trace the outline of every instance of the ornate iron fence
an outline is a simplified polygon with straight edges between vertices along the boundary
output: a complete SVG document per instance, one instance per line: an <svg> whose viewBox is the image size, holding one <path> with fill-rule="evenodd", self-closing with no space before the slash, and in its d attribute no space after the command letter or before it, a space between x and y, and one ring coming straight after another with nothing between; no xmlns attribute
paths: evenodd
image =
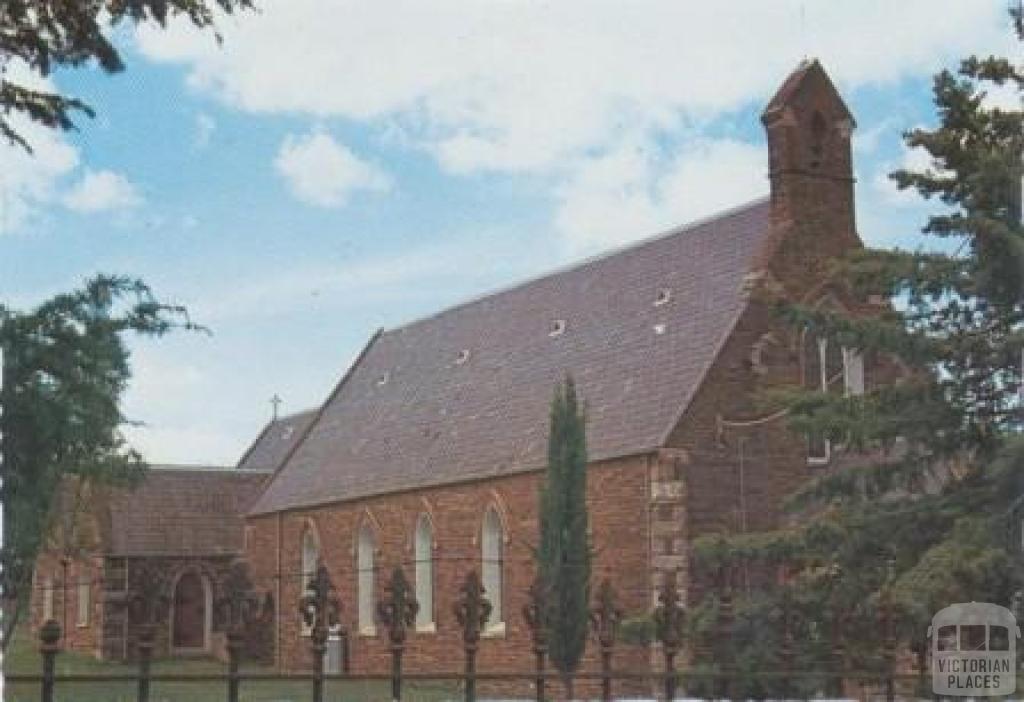
<svg viewBox="0 0 1024 702"><path fill-rule="evenodd" d="M478 684L516 684L538 702L548 701L549 681L564 677L546 669L548 642L546 594L538 581L532 586L522 615L530 630L536 669L519 673L478 672L476 662L482 632L492 608L476 570L466 573L453 614L461 630L463 665L462 672L406 672L402 665L408 631L414 624L418 608L414 592L401 568L394 568L376 612L387 633L391 660L390 674L325 674L323 660L329 635L340 630L342 604L325 566L319 565L297 607L309 631L313 666L312 672L283 674L240 670L246 628L258 615L260 600L240 563L230 574L215 607L226 632L227 667L224 673L195 675L151 673L151 654L156 620L166 606L166 595L160 583L148 583L128 600L142 624L137 642L136 672L131 674L56 675L56 662L60 653L61 628L55 620L40 627L41 675L7 675L8 684L37 686L39 702L58 702L57 689L73 689L77 685L134 685L136 702L157 702L151 693L153 684L182 683L221 687L226 702L241 702L244 690L253 691L261 684L284 682L307 686L308 695L297 699L324 702L325 683L341 681L372 683L391 690L372 699L402 700L404 683L434 682L447 685L446 700L460 697L468 702L478 699ZM662 672L615 670L613 660L623 615L610 581L600 583L590 615L590 624L599 655L599 672L575 672L572 679L591 682L603 701L614 700L617 685L643 686L651 697L674 701L682 685L700 684L719 698L730 698L737 673L733 663L719 655L717 670L677 669L677 657L683 649L685 614L674 578L666 578L651 618ZM890 617L881 622L885 636L885 673L860 673L845 669L840 621L836 616L833 628L833 661L828 671L794 672L788 610L781 615L784 629L781 671L743 672L744 679L758 679L786 692L788 700L798 680L812 680L833 696L843 696L844 683L869 682L885 699L895 700L900 681L921 682L920 674L900 675L895 674L896 645ZM718 637L728 636L733 625L730 592L724 587L719 608Z"/></svg>

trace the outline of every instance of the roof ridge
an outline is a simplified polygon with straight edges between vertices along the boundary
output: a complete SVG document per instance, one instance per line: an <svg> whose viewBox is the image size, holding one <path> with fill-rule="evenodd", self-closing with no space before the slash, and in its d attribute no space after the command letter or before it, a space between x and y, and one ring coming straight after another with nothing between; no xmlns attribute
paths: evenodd
<svg viewBox="0 0 1024 702"><path fill-rule="evenodd" d="M317 407L309 407L309 408L284 415L270 421L270 423L276 423L288 421L292 421L303 416L313 414L317 412L319 408Z"/></svg>
<svg viewBox="0 0 1024 702"><path fill-rule="evenodd" d="M245 462L255 450L258 445L266 438L269 431L278 420L272 419L264 425L253 441L249 445L235 464L234 469L239 471L243 471L242 466Z"/></svg>
<svg viewBox="0 0 1024 702"><path fill-rule="evenodd" d="M259 513L257 509L281 472L289 462L291 458L318 424L324 412L328 406L340 392L368 352L383 334L383 330L378 329L372 336L332 390L326 400L318 407L313 410L315 414L301 435L289 449L278 465L269 472L269 477L262 489L246 510L246 514L252 514Z"/></svg>
<svg viewBox="0 0 1024 702"><path fill-rule="evenodd" d="M233 467L237 470L245 470L255 472L260 472L262 471L242 468L243 465L274 426L286 422L300 420L307 416L314 417L319 407L312 407L301 411L295 412L267 421L256 437L245 450Z"/></svg>
<svg viewBox="0 0 1024 702"><path fill-rule="evenodd" d="M654 451L664 445L664 437L690 402L726 338L749 303L743 286L773 228L769 198L760 198L456 305L400 328L402 333L377 333L347 370L302 436L263 487L248 514L253 516L407 490L525 472L541 465L543 422L549 409L544 398L567 367L598 378L588 398L601 408L592 415L602 423L589 450L594 461ZM590 315L595 325L583 342L525 344L521 332L537 310L564 303L571 310ZM494 364L465 364L455 382L445 373L455 365L424 360L447 344L443 333L487 335ZM399 389L379 388L380 372L409 363L408 384ZM671 307L658 304L659 285L679 286ZM628 290L628 306L604 299L604 294L621 296ZM493 392L507 382L510 391L499 399Z"/></svg>
<svg viewBox="0 0 1024 702"><path fill-rule="evenodd" d="M415 318L391 329L381 329L382 336L399 332L483 301L527 286L537 282L568 273L616 256L692 230L718 220L727 218L769 202L771 195L765 195L706 216L698 218L662 231L605 250L555 268L470 297L438 311Z"/></svg>

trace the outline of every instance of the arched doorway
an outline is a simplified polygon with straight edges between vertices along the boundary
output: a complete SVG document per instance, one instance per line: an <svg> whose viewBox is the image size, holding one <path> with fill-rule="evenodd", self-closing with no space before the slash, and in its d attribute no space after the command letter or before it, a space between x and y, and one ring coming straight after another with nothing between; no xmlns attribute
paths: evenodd
<svg viewBox="0 0 1024 702"><path fill-rule="evenodd" d="M172 648L177 651L186 652L204 651L208 649L208 638L211 620L209 584L204 576L195 571L187 571L179 577L174 589L172 631Z"/></svg>

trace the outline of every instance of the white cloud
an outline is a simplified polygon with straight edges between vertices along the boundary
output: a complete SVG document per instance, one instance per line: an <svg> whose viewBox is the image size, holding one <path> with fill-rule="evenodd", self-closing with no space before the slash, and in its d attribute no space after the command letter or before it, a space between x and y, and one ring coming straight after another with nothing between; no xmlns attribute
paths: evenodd
<svg viewBox="0 0 1024 702"><path fill-rule="evenodd" d="M615 245L708 215L767 193L766 156L762 147L728 139L711 140L699 139L687 140L673 159L661 160L657 147L640 136L624 140L608 151L583 161L576 172L559 190L561 201L556 217L556 226L563 233L572 253L589 252Z"/></svg>
<svg viewBox="0 0 1024 702"><path fill-rule="evenodd" d="M1024 104L1022 100L1020 89L1014 84L1008 82L1001 86L995 85L989 86L982 105L988 109L1000 109L1004 111L1019 111L1024 108Z"/></svg>
<svg viewBox="0 0 1024 702"><path fill-rule="evenodd" d="M158 339L131 339L133 379L125 396L126 416L146 424L126 431L132 441L151 461L233 464L270 415L269 398L276 392L285 398L287 413L317 405L367 339L370 329L406 322L410 315L430 312L493 286L495 279L515 279L551 264L548 258L533 255L548 241L524 251L521 241L476 230L472 234L389 253L349 259L298 261L283 266L271 261L266 268L249 270L243 280L222 276L206 280L195 297L174 300L187 305L194 319L213 328L214 335L174 334ZM268 357L276 370L268 374ZM344 319L345 325L323 322Z"/></svg>
<svg viewBox="0 0 1024 702"><path fill-rule="evenodd" d="M108 170L95 171L86 170L85 174L73 188L64 195L63 202L67 207L78 212L88 213L112 210L128 209L139 205L142 201L134 185L122 175Z"/></svg>
<svg viewBox="0 0 1024 702"><path fill-rule="evenodd" d="M901 123L896 117L890 116L882 119L871 125L862 125L853 133L852 146L857 156L865 156L874 153L883 142L883 138L898 141L900 136Z"/></svg>
<svg viewBox="0 0 1024 702"><path fill-rule="evenodd" d="M199 364L206 355L196 353L196 346L202 344L205 337L189 338L180 337L158 342L136 341L131 360L133 376L125 398L125 412L130 419L141 424L125 427L125 433L131 444L149 460L161 463L203 463L234 465L240 452L240 438L228 429L231 409L230 399L217 397L206 402L203 411L204 421L196 423L196 403L198 398L208 397L213 384L208 374ZM180 360L184 356L200 360L188 362ZM203 345L208 353L212 349Z"/></svg>
<svg viewBox="0 0 1024 702"><path fill-rule="evenodd" d="M234 284L196 301L191 307L196 318L217 326L225 320L258 316L264 319L274 314L290 313L316 305L330 306L336 313L339 306L363 310L373 302L385 308L391 303L407 299L411 289L444 289L453 285L472 288L477 278L491 279L491 265L507 268L511 266L515 275L532 272L533 258L515 250L519 243L506 237L496 245L489 237L476 241L456 239L444 244L424 246L383 255L331 262L306 263L268 271L252 276L242 285Z"/></svg>
<svg viewBox="0 0 1024 702"><path fill-rule="evenodd" d="M379 126L398 122L416 144L453 172L544 170L596 148L606 148L624 123L641 130L672 128L762 101L804 55L818 55L843 88L930 73L942 63L972 50L998 51L1012 46L1003 5L969 0L867 0L855 3L757 2L681 3L676 0L639 0L627 4L602 0L499 2L393 0L389 2L292 0L267 5L260 14L224 18L222 46L180 24L165 32L143 26L137 36L142 52L154 59L188 64L191 84L245 110L342 117Z"/></svg>
<svg viewBox="0 0 1024 702"><path fill-rule="evenodd" d="M291 190L298 199L318 206L329 207L343 206L355 190L385 191L391 188L391 180L380 169L356 156L352 151L329 135L321 132L316 132L303 136L288 135L282 144L275 161L278 172L286 179Z"/></svg>
<svg viewBox="0 0 1024 702"><path fill-rule="evenodd" d="M909 148L904 145L902 149L902 157L898 163L889 162L883 163L873 177L871 184L875 192L881 196L890 205L907 207L920 205L922 201L921 197L914 188L900 190L895 181L888 177L890 173L897 170L905 170L913 172L936 172L933 160L927 151L921 147Z"/></svg>
<svg viewBox="0 0 1024 702"><path fill-rule="evenodd" d="M257 314L263 316L291 310L304 305L308 306L313 298L323 297L329 300L351 300L363 306L369 298L379 296L382 292L399 290L414 281L435 278L441 265L450 273L457 272L441 258L416 252L351 262L301 266L275 272L240 286L233 286L205 302L200 301L196 307L197 313L202 319L216 321L228 317L236 317Z"/></svg>
<svg viewBox="0 0 1024 702"><path fill-rule="evenodd" d="M202 388L205 380L203 373L195 365L183 363L168 356L159 349L147 345L134 351L132 355L133 374L131 383L130 400L127 406L129 414L139 407L150 407L159 406L161 402L173 405L193 395ZM132 419L145 419L139 416Z"/></svg>
<svg viewBox="0 0 1024 702"><path fill-rule="evenodd" d="M36 216L41 208L54 199L58 182L78 166L79 154L58 131L39 126L18 115L14 115L9 118L13 128L27 140L34 152L30 154L21 147L0 138L0 230L0 234L12 232L22 228ZM20 62L12 62L6 67L8 80L40 90L54 90L51 82L31 72Z"/></svg>
<svg viewBox="0 0 1024 702"><path fill-rule="evenodd" d="M205 113L198 113L195 119L195 128L194 145L196 149L202 149L209 145L211 139L213 134L216 129L216 121L209 115Z"/></svg>

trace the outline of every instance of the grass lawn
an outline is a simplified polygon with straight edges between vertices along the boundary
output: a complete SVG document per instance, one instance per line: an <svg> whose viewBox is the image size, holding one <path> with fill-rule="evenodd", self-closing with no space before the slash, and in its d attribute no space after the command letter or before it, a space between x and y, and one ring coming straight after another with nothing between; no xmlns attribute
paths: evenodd
<svg viewBox="0 0 1024 702"><path fill-rule="evenodd" d="M134 702L136 698L136 683L107 682L93 683L67 682L56 685L56 702ZM151 683L150 702L222 702L227 699L226 682L195 682ZM311 683L306 681L242 681L240 697L241 702L306 702L311 699ZM328 681L325 686L324 701L339 702L371 702L390 700L390 687L386 682ZM60 653L56 661L56 675L133 674L138 670L135 665L98 661L86 655L74 653ZM4 674L41 674L42 667L37 645L23 629L17 633L3 661ZM211 674L224 673L227 666L213 659L153 660L152 674ZM408 682L403 687L403 699L412 702L438 702L459 699L459 695L450 683ZM8 684L4 686L4 702L40 702L38 684ZM273 672L251 664L242 670Z"/></svg>

